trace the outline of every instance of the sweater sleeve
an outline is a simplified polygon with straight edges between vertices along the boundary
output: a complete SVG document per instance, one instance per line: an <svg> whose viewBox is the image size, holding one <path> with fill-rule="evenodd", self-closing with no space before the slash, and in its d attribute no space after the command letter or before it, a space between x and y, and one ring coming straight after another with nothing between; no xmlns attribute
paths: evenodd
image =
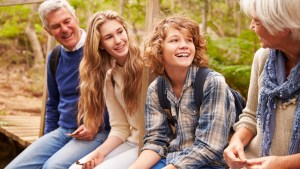
<svg viewBox="0 0 300 169"><path fill-rule="evenodd" d="M247 128L252 131L255 136L257 132L256 125L257 121L256 120L256 110L258 105L259 95L262 83L264 66L269 55L269 49L265 49L261 48L255 53L251 71L250 83L248 93L247 102L246 106L243 111L243 112L239 117L239 121L234 125L234 129L237 130L243 127Z"/></svg>
<svg viewBox="0 0 300 169"><path fill-rule="evenodd" d="M120 138L124 141L126 141L130 133L129 127L129 123L128 123L124 108L121 105L116 97L115 90L113 86L111 78L112 76L112 71L113 70L109 69L106 74L104 93L106 103L109 114L109 118L111 129L109 136L110 135L116 136Z"/></svg>
<svg viewBox="0 0 300 169"><path fill-rule="evenodd" d="M46 134L52 131L57 128L58 128L59 113L58 111L59 97L60 97L56 80L50 70L50 64L49 64L51 53L50 53L48 57L47 64L47 80L48 96L46 104L46 110L45 125L44 134Z"/></svg>

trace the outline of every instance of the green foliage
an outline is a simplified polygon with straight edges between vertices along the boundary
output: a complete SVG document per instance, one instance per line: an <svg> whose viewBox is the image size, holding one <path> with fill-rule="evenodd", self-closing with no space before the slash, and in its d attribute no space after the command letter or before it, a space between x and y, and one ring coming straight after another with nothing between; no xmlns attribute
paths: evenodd
<svg viewBox="0 0 300 169"><path fill-rule="evenodd" d="M4 19L0 19L0 37L12 38L16 36L18 36L23 33L25 26L26 28L28 13L29 15L30 10L31 9L26 6L15 6L11 7L4 7L0 8L0 14L1 18L6 18Z"/></svg>
<svg viewBox="0 0 300 169"><path fill-rule="evenodd" d="M146 7L146 3L145 1L137 0L131 0L130 3L126 4L125 9L125 11L123 17L127 19L126 20L130 21L129 22L134 28L135 29L142 29L144 28L144 24L146 13L145 9Z"/></svg>
<svg viewBox="0 0 300 169"><path fill-rule="evenodd" d="M9 22L4 23L1 27L0 36L3 37L12 38L19 35L21 33L21 29L18 27L12 25L16 25L16 21L15 23Z"/></svg>
<svg viewBox="0 0 300 169"><path fill-rule="evenodd" d="M239 37L228 37L213 39L208 36L208 52L210 56L219 62L226 65L231 64L251 64L252 62L252 57L254 53L259 47L257 37L253 32L248 30L244 30Z"/></svg>
<svg viewBox="0 0 300 169"><path fill-rule="evenodd" d="M224 75L228 84L232 87L238 90L245 96L247 96L247 92L250 78L251 66L252 61L254 53L257 49L259 47L257 43L257 37L253 32L248 30L244 30L238 37L228 37L213 39L208 36L208 53L210 60L210 66Z"/></svg>
<svg viewBox="0 0 300 169"><path fill-rule="evenodd" d="M212 68L217 71L224 75L225 78L228 85L237 90L245 97L247 96L247 93L249 85L250 75L251 69L251 65L211 65Z"/></svg>
<svg viewBox="0 0 300 169"><path fill-rule="evenodd" d="M166 16L174 14L182 14L184 15L192 18L196 21L201 22L201 11L203 7L203 3L199 3L199 0L195 0L183 1L182 0L180 4L178 1L174 0L174 4L172 4L172 1L168 0L161 0L160 5L163 17L164 16ZM196 4L198 5L195 5Z"/></svg>

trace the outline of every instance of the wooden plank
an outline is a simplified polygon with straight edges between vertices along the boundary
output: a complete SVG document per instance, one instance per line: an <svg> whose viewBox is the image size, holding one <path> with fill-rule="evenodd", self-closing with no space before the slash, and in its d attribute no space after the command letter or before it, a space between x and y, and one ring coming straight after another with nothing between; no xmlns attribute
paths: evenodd
<svg viewBox="0 0 300 169"><path fill-rule="evenodd" d="M23 131L19 130L20 131L12 130L8 129L7 131L11 131L9 132L14 134L12 135L23 136L38 136L38 134L39 130L32 131L28 131L24 130Z"/></svg>
<svg viewBox="0 0 300 169"><path fill-rule="evenodd" d="M28 116L24 115L19 115L21 116L17 115L0 115L0 119L10 119L12 120L17 119L26 120L39 119L39 116L35 115L26 115Z"/></svg>
<svg viewBox="0 0 300 169"><path fill-rule="evenodd" d="M45 0L3 0L5 1L0 1L0 7L3 6L7 6L20 5L29 4L40 3L44 1Z"/></svg>
<svg viewBox="0 0 300 169"><path fill-rule="evenodd" d="M3 125L0 125L0 132L4 134L8 137L14 140L20 144L22 146L27 147L39 137L40 120L41 116L20 116L4 115L0 115L0 121L4 122Z"/></svg>
<svg viewBox="0 0 300 169"><path fill-rule="evenodd" d="M39 130L39 126L37 123L36 126L28 125L13 126L9 126L9 127L2 126L2 128L16 131L20 130L27 131L35 130Z"/></svg>
<svg viewBox="0 0 300 169"><path fill-rule="evenodd" d="M25 136L38 136L38 131L40 130L31 131L33 132L25 131L18 131L18 132L11 130L5 130L6 135L10 137L11 137L15 136L13 135L22 137Z"/></svg>
<svg viewBox="0 0 300 169"><path fill-rule="evenodd" d="M7 130L0 127L0 132L7 136L7 137L11 138L13 134L11 133Z"/></svg>

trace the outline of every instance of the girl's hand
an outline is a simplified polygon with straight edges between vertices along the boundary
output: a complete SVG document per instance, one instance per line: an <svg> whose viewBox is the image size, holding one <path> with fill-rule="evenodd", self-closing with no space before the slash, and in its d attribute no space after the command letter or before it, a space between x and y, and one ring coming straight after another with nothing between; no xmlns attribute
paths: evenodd
<svg viewBox="0 0 300 169"><path fill-rule="evenodd" d="M82 163L81 164L78 160L76 163L78 165L82 165L82 169L92 169L98 165L98 164L102 163L104 158L104 154L100 151L99 151L96 150L92 152L87 158L86 162Z"/></svg>
<svg viewBox="0 0 300 169"><path fill-rule="evenodd" d="M112 75L114 72L114 70L116 66L116 60L112 60L111 63L112 67L107 70L106 75L106 79L110 79Z"/></svg>
<svg viewBox="0 0 300 169"><path fill-rule="evenodd" d="M104 84L103 92L104 94L105 99L107 98L107 94L113 91L114 91L113 86L113 81L112 76L114 72L114 70L116 66L116 62L114 59L112 62L112 67L107 70L105 79Z"/></svg>

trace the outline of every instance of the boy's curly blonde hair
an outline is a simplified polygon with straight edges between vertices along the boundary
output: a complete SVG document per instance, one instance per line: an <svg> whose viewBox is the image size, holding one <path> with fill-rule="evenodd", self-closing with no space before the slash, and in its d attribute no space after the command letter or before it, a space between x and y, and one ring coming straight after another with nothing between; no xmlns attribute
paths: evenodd
<svg viewBox="0 0 300 169"><path fill-rule="evenodd" d="M208 60L205 54L207 48L206 47L207 44L205 39L200 33L200 29L197 23L191 19L185 16L177 15L173 15L160 20L151 33L147 41L145 42L144 55L146 63L152 70L155 75L165 75L163 56L162 52L163 50L163 42L166 38L166 34L169 28L174 28L180 31L185 30L193 38L193 42L195 46L195 56L192 65L200 67L208 67Z"/></svg>

